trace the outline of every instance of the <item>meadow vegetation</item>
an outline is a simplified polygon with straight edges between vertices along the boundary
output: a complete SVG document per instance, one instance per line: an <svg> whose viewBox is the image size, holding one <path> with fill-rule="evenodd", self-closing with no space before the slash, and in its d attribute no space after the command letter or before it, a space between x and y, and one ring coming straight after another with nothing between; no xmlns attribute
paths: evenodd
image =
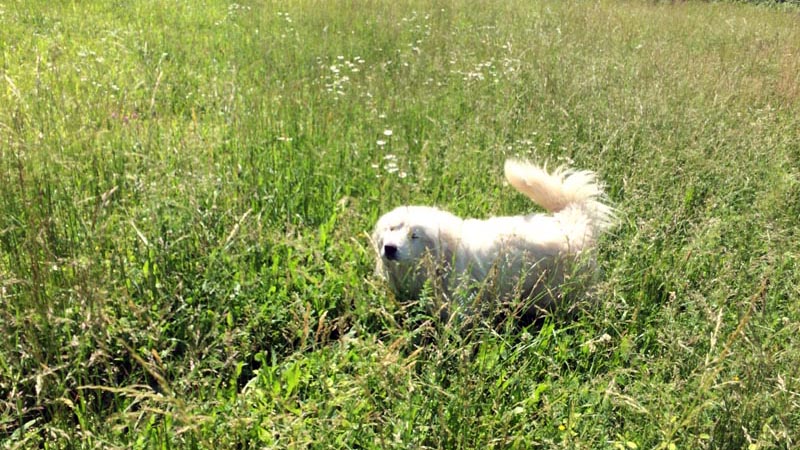
<svg viewBox="0 0 800 450"><path fill-rule="evenodd" d="M726 3L466 1L282 1L152 0L137 2L0 1L0 357L0 441L4 448L695 448L738 449L796 448L800 443L800 243L800 16L797 9ZM431 315L432 298L398 303L375 275L368 235L379 214L404 203L437 205L465 217L531 212L533 206L502 182L502 161L512 156L597 170L619 212L619 225L600 244L601 279L593 290L531 327L476 318L469 327Z"/></svg>

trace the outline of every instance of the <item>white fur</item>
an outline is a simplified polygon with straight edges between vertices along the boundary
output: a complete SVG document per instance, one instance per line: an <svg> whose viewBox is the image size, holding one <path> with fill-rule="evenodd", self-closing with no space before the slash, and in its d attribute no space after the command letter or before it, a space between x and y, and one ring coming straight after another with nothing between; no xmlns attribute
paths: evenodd
<svg viewBox="0 0 800 450"><path fill-rule="evenodd" d="M564 263L573 261L595 247L598 235L612 225L613 209L603 202L604 194L593 172L558 169L551 173L531 163L510 160L505 163L505 176L511 185L547 210L548 214L535 214L490 218L485 220L460 218L440 209L424 206L401 206L382 216L377 223L372 238L377 254L376 272L384 277L395 294L403 298L417 298L426 284L449 298L453 293L470 295L481 289L503 299L513 295L525 298L537 297L545 303L555 300L568 268Z"/></svg>

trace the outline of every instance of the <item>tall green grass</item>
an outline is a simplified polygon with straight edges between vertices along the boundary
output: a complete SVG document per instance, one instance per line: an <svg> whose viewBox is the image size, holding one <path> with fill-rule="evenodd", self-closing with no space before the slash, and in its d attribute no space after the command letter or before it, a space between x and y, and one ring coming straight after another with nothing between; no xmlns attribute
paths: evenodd
<svg viewBox="0 0 800 450"><path fill-rule="evenodd" d="M797 11L742 5L697 3L595 2L227 2L166 0L139 2L36 2L0 2L0 332L0 439L7 448L457 447L686 448L794 448L800 439L800 324L797 224L800 208L800 35ZM479 322L465 328L433 318L426 298L412 304L397 302L373 273L368 233L379 214L400 203L434 204L465 216L520 214L533 208L501 181L502 160L509 155L597 170L620 212L620 223L601 245L602 282L571 306L578 315L555 314L533 328Z"/></svg>

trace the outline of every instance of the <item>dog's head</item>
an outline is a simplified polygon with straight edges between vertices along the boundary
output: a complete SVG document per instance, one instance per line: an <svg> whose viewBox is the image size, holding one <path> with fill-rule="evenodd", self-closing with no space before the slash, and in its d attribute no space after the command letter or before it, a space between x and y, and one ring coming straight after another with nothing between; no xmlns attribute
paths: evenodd
<svg viewBox="0 0 800 450"><path fill-rule="evenodd" d="M377 224L373 235L373 239L379 256L383 261L398 264L409 264L419 260L427 252L435 252L439 247L438 242L440 232L436 223L432 221L428 210L417 207L400 207L381 217Z"/></svg>
<svg viewBox="0 0 800 450"><path fill-rule="evenodd" d="M452 225L454 216L435 208L418 206L405 206L397 208L382 216L378 221L372 236L373 244L377 254L376 272L385 277L395 292L407 296L417 296L428 278L446 265L452 255Z"/></svg>

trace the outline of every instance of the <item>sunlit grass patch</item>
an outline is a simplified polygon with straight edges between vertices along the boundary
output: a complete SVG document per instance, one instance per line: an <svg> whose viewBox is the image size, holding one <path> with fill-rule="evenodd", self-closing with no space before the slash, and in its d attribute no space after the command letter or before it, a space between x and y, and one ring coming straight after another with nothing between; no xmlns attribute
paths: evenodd
<svg viewBox="0 0 800 450"><path fill-rule="evenodd" d="M798 255L800 38L795 9L723 3L553 3L299 2L209 2L71 3L32 1L0 4L0 325L0 438L8 447L373 447L790 448L798 441ZM572 314L552 313L531 327L479 317L465 325L432 314L432 296L406 303L395 300L373 272L373 252L367 236L378 216L398 204L432 204L471 218L531 211L529 202L502 183L502 161L511 155L598 171L620 213L620 223L602 242L596 288L574 300Z"/></svg>

